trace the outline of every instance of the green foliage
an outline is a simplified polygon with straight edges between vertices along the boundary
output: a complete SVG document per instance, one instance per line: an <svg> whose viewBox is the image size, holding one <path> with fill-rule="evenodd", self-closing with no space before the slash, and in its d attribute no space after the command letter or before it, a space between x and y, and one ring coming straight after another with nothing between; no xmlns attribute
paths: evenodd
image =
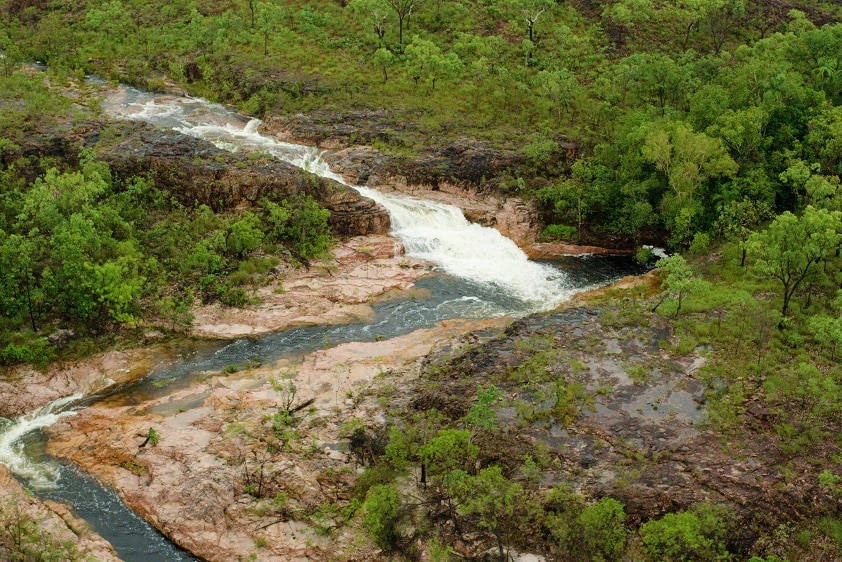
<svg viewBox="0 0 842 562"><path fill-rule="evenodd" d="M762 232L756 233L749 238L749 252L757 257L753 269L759 274L775 280L782 286L782 315L786 316L789 310L790 302L796 291L810 276L819 275L823 273L819 266L826 261L837 248L842 237L840 222L842 215L839 211L829 211L808 206L802 215L798 216L788 212L781 214Z"/></svg>
<svg viewBox="0 0 842 562"><path fill-rule="evenodd" d="M485 388L480 387L478 391L478 403L472 406L469 412L464 418L465 424L469 427L479 429L490 430L494 428L496 421L496 414L493 408L495 404L502 396L502 391L493 385Z"/></svg>
<svg viewBox="0 0 842 562"><path fill-rule="evenodd" d="M522 486L504 477L499 466L492 466L482 470L475 476L469 475L461 471L451 474L448 480L450 494L457 502L460 512L467 516L476 516L478 528L490 530L497 538L500 554L503 555L504 544L513 530L511 526L517 506L522 505L526 499Z"/></svg>
<svg viewBox="0 0 842 562"><path fill-rule="evenodd" d="M479 447L471 443L471 435L469 431L454 429L442 429L431 441L422 447L419 452L421 459L427 466L428 473L434 477L443 477L454 471L463 469L473 464L479 453Z"/></svg>
<svg viewBox="0 0 842 562"><path fill-rule="evenodd" d="M299 196L292 199L287 199L277 203L265 199L261 203L265 213L264 220L267 229L266 234L267 239L286 244L300 257L306 259L318 258L326 254L333 243L328 221L330 215L329 211L320 207L317 202L308 196Z"/></svg>
<svg viewBox="0 0 842 562"><path fill-rule="evenodd" d="M30 515L24 512L22 507L16 503L15 498L5 499L0 508L0 558L13 562L79 562L89 559L79 553L74 543L61 541Z"/></svg>
<svg viewBox="0 0 842 562"><path fill-rule="evenodd" d="M402 503L400 492L392 485L379 484L369 488L362 506L364 514L362 523L376 544L384 550L390 550L394 548L399 537L397 527L398 516Z"/></svg>
<svg viewBox="0 0 842 562"><path fill-rule="evenodd" d="M623 551L628 531L625 526L625 512L622 504L613 498L603 498L596 504L586 507L577 518L577 523L581 526L583 541L593 560L615 560Z"/></svg>
<svg viewBox="0 0 842 562"><path fill-rule="evenodd" d="M725 538L728 532L728 511L721 507L708 504L698 504L690 510L679 513L670 513L657 520L652 520L641 525L639 533L647 553L655 559L666 561L723 561L732 559L725 546Z"/></svg>
<svg viewBox="0 0 842 562"><path fill-rule="evenodd" d="M557 224L552 224L545 226L541 233L541 239L545 241L551 241L568 240L576 238L577 230L576 226L569 226Z"/></svg>
<svg viewBox="0 0 842 562"><path fill-rule="evenodd" d="M9 342L0 352L0 364L7 365L12 365L22 363L26 363L38 365L45 365L56 358L56 353L45 338L38 337L33 335L25 338L23 343L19 343Z"/></svg>
<svg viewBox="0 0 842 562"><path fill-rule="evenodd" d="M704 281L696 276L693 270L679 253L659 260L656 265L662 278L662 284L665 290L662 298L653 309L653 313L667 298L674 300L676 306L674 316L678 316L681 310L683 299L688 295L701 291L705 286Z"/></svg>

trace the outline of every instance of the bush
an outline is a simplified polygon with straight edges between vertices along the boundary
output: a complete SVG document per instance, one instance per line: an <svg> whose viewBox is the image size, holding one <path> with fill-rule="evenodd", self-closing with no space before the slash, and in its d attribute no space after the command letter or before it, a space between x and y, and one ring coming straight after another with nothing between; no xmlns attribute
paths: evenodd
<svg viewBox="0 0 842 562"><path fill-rule="evenodd" d="M623 505L613 498L603 498L596 504L585 508L576 520L581 527L583 541L587 550L595 561L616 559L623 551L625 544L627 530L624 523L625 517Z"/></svg>
<svg viewBox="0 0 842 562"><path fill-rule="evenodd" d="M220 301L224 304L228 306L241 308L249 303L248 295L245 289L241 287L226 287L219 296Z"/></svg>
<svg viewBox="0 0 842 562"><path fill-rule="evenodd" d="M655 560L667 562L678 561L726 561L732 559L725 546L725 538L728 531L727 508L705 504L698 504L686 512L665 514L661 519L649 521L641 526L639 533L647 553Z"/></svg>
<svg viewBox="0 0 842 562"><path fill-rule="evenodd" d="M568 239L572 239L576 237L577 227L558 224L549 224L541 231L541 240L554 241Z"/></svg>
<svg viewBox="0 0 842 562"><path fill-rule="evenodd" d="M364 515L362 524L367 529L375 543L384 550L390 550L395 547L398 537L396 524L401 503L401 497L399 491L392 485L375 485L369 489L363 504Z"/></svg>
<svg viewBox="0 0 842 562"><path fill-rule="evenodd" d="M0 364L7 365L12 365L24 363L43 365L55 359L56 355L55 349L51 346L47 340L43 338L38 338L22 343L9 343L0 353Z"/></svg>

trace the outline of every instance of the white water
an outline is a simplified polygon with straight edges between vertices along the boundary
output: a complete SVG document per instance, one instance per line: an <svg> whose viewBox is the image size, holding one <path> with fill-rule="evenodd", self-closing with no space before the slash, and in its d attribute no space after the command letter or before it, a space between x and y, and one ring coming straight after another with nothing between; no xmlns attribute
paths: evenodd
<svg viewBox="0 0 842 562"><path fill-rule="evenodd" d="M34 488L43 489L54 487L59 478L59 470L48 462L39 462L24 453L23 437L32 432L50 426L60 419L75 414L75 410L67 409L82 398L83 394L75 394L71 396L60 398L15 420L4 420L0 417L0 462L8 467L13 474L24 479Z"/></svg>
<svg viewBox="0 0 842 562"><path fill-rule="evenodd" d="M468 222L458 207L401 195L381 193L368 188L351 185L354 189L384 206L390 214L392 222L392 234L402 240L408 256L431 262L446 273L492 288L524 303L527 312L552 309L570 297L574 291L563 272L549 266L529 261L526 255L511 241L495 230ZM260 121L243 117L219 105L198 99L156 95L124 87L103 104L106 112L118 117L142 120L162 126L168 126L183 133L210 141L224 150L249 152L262 151L316 174L348 185L341 176L333 172L322 158L323 150L284 142L257 132Z"/></svg>

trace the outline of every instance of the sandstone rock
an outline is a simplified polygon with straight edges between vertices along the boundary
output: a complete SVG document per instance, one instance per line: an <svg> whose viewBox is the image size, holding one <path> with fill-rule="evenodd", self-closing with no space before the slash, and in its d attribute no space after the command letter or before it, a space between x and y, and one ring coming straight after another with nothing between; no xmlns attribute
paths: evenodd
<svg viewBox="0 0 842 562"><path fill-rule="evenodd" d="M70 364L54 363L44 370L39 370L27 365L0 368L0 416L9 417L17 417L62 397L78 393L92 394L116 384L128 382L147 374L152 367L169 353L164 346L141 349L105 352Z"/></svg>
<svg viewBox="0 0 842 562"><path fill-rule="evenodd" d="M336 324L361 320L371 317L373 311L369 305L371 299L391 291L408 290L414 281L428 271L423 264L402 256L402 247L394 239L384 236L351 237L334 248L334 258L326 262L313 263L309 269L296 270L274 284L259 288L256 292L262 304L236 309L216 304L199 306L194 309L193 333L201 336L225 338L256 335L294 326L318 324Z"/></svg>
<svg viewBox="0 0 842 562"><path fill-rule="evenodd" d="M74 461L115 489L127 504L179 545L205 560L225 562L246 558L259 547L259 559L271 562L298 560L388 560L372 545L360 540L362 533L337 530L330 536L322 536L338 524L327 515L316 516L319 504L349 502L349 491L357 473L339 432L344 422L355 419L367 425L385 425L381 406L368 391L374 382L416 362L431 350L451 345L455 337L475 328L500 328L508 320L500 318L480 321L463 320L446 322L437 327L381 342L351 343L313 353L300 364L267 365L235 375L214 373L189 387L137 404L137 397L98 403L50 429L49 452ZM301 401L314 399L312 411L298 417L294 435L283 445L267 420L278 409L278 394L267 381L281 369L293 370ZM157 446L138 448L150 426L161 436ZM246 488L248 476L260 476L264 492ZM284 508L272 500L280 493L286 499ZM323 530L317 533L316 520Z"/></svg>
<svg viewBox="0 0 842 562"><path fill-rule="evenodd" d="M59 543L69 543L75 545L80 553L100 562L120 562L110 543L92 531L86 523L74 515L68 506L52 501L41 502L31 496L11 475L5 466L0 465L0 504L6 506L13 505L19 517L27 517L37 522L40 529L50 535Z"/></svg>

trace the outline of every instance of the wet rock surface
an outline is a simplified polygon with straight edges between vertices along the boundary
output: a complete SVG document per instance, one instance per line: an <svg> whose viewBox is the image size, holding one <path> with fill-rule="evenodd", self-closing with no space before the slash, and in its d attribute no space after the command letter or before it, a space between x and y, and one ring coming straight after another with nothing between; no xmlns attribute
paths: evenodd
<svg viewBox="0 0 842 562"><path fill-rule="evenodd" d="M450 204L462 209L467 219L475 223L494 228L524 248L532 247L537 242L542 227L536 203L515 197L513 189L527 162L524 155L516 151L496 148L487 142L469 138L463 138L442 144L438 139L420 139L411 131L407 131L396 118L382 111L342 112L322 111L288 117L268 117L261 127L263 133L275 135L279 140L321 147L332 151L324 155L326 162L350 184L367 186L382 191L396 191ZM618 253L602 248L577 250L572 244L561 247L543 245L532 252L537 258L570 253ZM575 157L577 146L565 138L557 140L558 149L551 157L554 166L566 167ZM400 147L408 140L424 147L410 154L389 153L370 146L379 142Z"/></svg>
<svg viewBox="0 0 842 562"><path fill-rule="evenodd" d="M703 501L731 506L740 524L738 552L752 545L760 529L801 518L807 513L821 513L834 502L817 485L816 470L805 460L782 457L769 427L756 434L748 428L759 421L748 407L745 431L728 437L715 434L706 427L705 394L710 391L697 376L705 361L703 350L677 355L667 319L653 315L628 321L616 307L599 308L581 307L517 320L500 336L453 358L437 357L445 365L428 372L405 405L409 411L436 408L455 420L466 414L479 385L495 384L505 391L504 405L498 411L503 437L488 446L492 460L505 466L508 458L519 460L542 449L550 456L552 468L541 475L547 487L563 483L592 498L611 496L624 503L629 523L637 524ZM578 385L569 402L560 405L553 395L556 383L567 389ZM781 467L801 467L786 475Z"/></svg>
<svg viewBox="0 0 842 562"><path fill-rule="evenodd" d="M260 299L260 304L239 308L226 307L220 304L202 305L194 309L193 333L200 336L226 338L257 335L294 326L321 324L337 324L365 319L373 315L369 300L391 291L409 290L414 281L428 272L426 265L402 255L402 247L392 238L385 236L367 236L347 239L333 249L334 258L312 264L310 268L293 270L280 275L274 282L257 290L254 295Z"/></svg>
<svg viewBox="0 0 842 562"><path fill-rule="evenodd" d="M100 353L85 359L69 363L61 362L55 363L44 369L40 369L27 365L0 368L0 416L10 418L18 417L59 398L78 393L90 395L119 384L135 380L145 375L164 357L170 352L163 346L149 346L151 347L128 350L117 350Z"/></svg>

